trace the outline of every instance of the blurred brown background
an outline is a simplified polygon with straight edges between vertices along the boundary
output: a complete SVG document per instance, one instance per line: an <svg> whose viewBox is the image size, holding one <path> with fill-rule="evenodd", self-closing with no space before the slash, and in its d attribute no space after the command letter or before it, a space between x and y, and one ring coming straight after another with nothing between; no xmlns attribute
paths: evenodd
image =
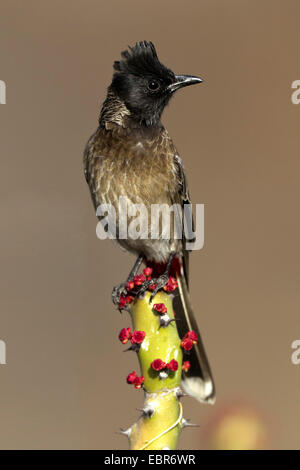
<svg viewBox="0 0 300 470"><path fill-rule="evenodd" d="M111 78L113 62L127 45L143 39L155 42L161 60L178 73L197 74L205 79L205 84L179 92L166 111L163 120L183 157L194 203L205 203L205 248L191 256L191 284L192 296L217 384L217 404L213 407L201 405L189 398L184 399L184 415L200 424L200 428L184 430L180 440L180 448L205 448L212 445L205 430L229 407L241 402L255 410L266 429L269 448L300 448L299 430L300 416L300 367L291 363L291 342L300 337L299 320L300 237L299 206L300 193L299 126L300 107L291 103L291 82L300 78L299 49L299 1L268 0L135 1L70 0L32 1L2 0L0 20L0 78L7 84L7 105L0 105L1 153L1 253L0 338L7 344L7 365L0 365L0 448L127 448L126 438L114 433L136 420L143 393L126 386L125 377L138 363L133 355L125 354L117 338L120 328L129 325L129 317L117 314L110 301L111 287L125 278L133 259L112 243L95 238L96 220L82 170L82 152L87 139L96 127L99 110Z"/></svg>

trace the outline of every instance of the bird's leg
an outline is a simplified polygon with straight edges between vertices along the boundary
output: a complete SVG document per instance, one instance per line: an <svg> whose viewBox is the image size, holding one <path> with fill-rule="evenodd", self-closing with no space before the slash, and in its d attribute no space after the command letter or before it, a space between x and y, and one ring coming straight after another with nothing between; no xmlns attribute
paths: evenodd
<svg viewBox="0 0 300 470"><path fill-rule="evenodd" d="M142 262L144 257L141 253L137 258L134 265L129 274L127 278L126 282L123 282L114 287L112 291L112 300L115 305L117 305L120 311L122 310L120 307L120 299L122 295L126 295L127 294L126 285L129 280L134 276L136 275Z"/></svg>
<svg viewBox="0 0 300 470"><path fill-rule="evenodd" d="M176 252L171 252L165 271L163 274L156 278L153 278L144 282L139 290L138 289L137 296L142 295L147 291L149 287L155 285L155 287L153 290L149 299L150 303L159 290L163 289L166 284L168 283L171 266L175 256L176 256Z"/></svg>

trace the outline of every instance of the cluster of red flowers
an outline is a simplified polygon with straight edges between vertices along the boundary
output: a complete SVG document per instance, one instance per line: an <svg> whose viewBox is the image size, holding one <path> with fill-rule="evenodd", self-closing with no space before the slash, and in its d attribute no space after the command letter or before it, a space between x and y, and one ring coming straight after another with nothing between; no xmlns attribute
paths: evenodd
<svg viewBox="0 0 300 470"><path fill-rule="evenodd" d="M147 277L143 274L138 274L140 275L135 275L131 281L130 280L129 285L128 287L132 286L132 282L136 288L140 286L145 282L146 278Z"/></svg>
<svg viewBox="0 0 300 470"><path fill-rule="evenodd" d="M152 276L153 269L149 267L146 267L143 271L144 275L145 275L147 280L150 280L151 278L151 274Z"/></svg>
<svg viewBox="0 0 300 470"><path fill-rule="evenodd" d="M168 363L166 363L160 359L155 359L151 364L152 369L156 371L161 371L165 369L167 369L174 372L177 371L178 367L178 362L174 359L173 359Z"/></svg>
<svg viewBox="0 0 300 470"><path fill-rule="evenodd" d="M136 287L140 287L146 280L151 280L151 276L154 269L147 267L143 270L143 274L136 275L132 279L128 281L126 285L126 289L128 293L135 289ZM163 289L167 292L172 292L179 286L175 277L169 276L168 282ZM131 302L132 299L131 296L125 296L124 294L122 302L125 302L125 306L126 305ZM149 285L149 290L153 290L156 288L156 284Z"/></svg>
<svg viewBox="0 0 300 470"><path fill-rule="evenodd" d="M168 282L164 287L163 289L167 292L170 293L177 289L178 285L176 278L169 276Z"/></svg>
<svg viewBox="0 0 300 470"><path fill-rule="evenodd" d="M125 344L130 340L132 344L141 344L143 341L146 335L147 334L143 331L133 331L132 333L130 328L124 328L120 331L119 336L119 340L123 343L121 344Z"/></svg>
<svg viewBox="0 0 300 470"><path fill-rule="evenodd" d="M153 304L153 309L157 312L163 315L163 314L167 313L167 309L164 303Z"/></svg>
<svg viewBox="0 0 300 470"><path fill-rule="evenodd" d="M134 290L139 288L147 280L151 280L151 276L153 271L151 267L146 267L143 271L143 273L135 276L127 282L126 287L127 295L123 294L120 299L120 308L126 307L135 298L131 294ZM159 378L166 378L169 372L176 372L178 369L178 362L174 359L167 363L159 358L151 362L151 368L155 371L161 373ZM145 338L146 334L144 331L133 331L133 333L129 327L121 330L119 334L119 338L123 345L130 341L134 345L140 345ZM160 321L162 326L166 326L175 319L168 319L167 308L164 303L158 303L153 305L153 310L160 314ZM197 341L197 334L193 331L188 331L182 340L181 345L184 350L189 351ZM127 376L127 383L133 385L137 389L142 388L145 380L143 376L138 376L136 372L134 371ZM176 278L169 276L168 283L163 287L164 291L170 293L177 289L178 285ZM183 371L187 372L191 366L189 361L184 361L181 368ZM149 286L149 290L153 290L156 288L156 284Z"/></svg>
<svg viewBox="0 0 300 470"><path fill-rule="evenodd" d="M128 281L126 285L126 289L128 294L137 287L139 287L147 280L151 280L152 268L148 267L143 270L144 274L140 274L133 277L132 279ZM134 300L134 296L122 294L120 297L119 307L122 309L124 308Z"/></svg>
<svg viewBox="0 0 300 470"><path fill-rule="evenodd" d="M190 369L191 366L189 361L184 361L182 365L182 370L186 372Z"/></svg>
<svg viewBox="0 0 300 470"><path fill-rule="evenodd" d="M135 276L130 280L127 282L126 287L127 292L133 291L132 290L136 287L140 287L146 280L150 280L151 278L152 270L153 272L152 268L148 267L143 270L143 274L140 274Z"/></svg>
<svg viewBox="0 0 300 470"><path fill-rule="evenodd" d="M137 372L133 371L127 377L127 383L130 384L134 385L136 389L140 389L144 383L144 377L142 376L139 377L136 373Z"/></svg>
<svg viewBox="0 0 300 470"><path fill-rule="evenodd" d="M167 308L164 303L153 304L153 309L160 314L160 326L167 327L171 322L175 321L175 318L170 318L170 317L167 312Z"/></svg>
<svg viewBox="0 0 300 470"><path fill-rule="evenodd" d="M121 309L125 308L128 304L134 300L134 297L130 295L126 295L122 294L120 297L119 305L120 309Z"/></svg>
<svg viewBox="0 0 300 470"><path fill-rule="evenodd" d="M193 331L188 331L184 337L181 342L181 345L184 350L189 351L192 349L193 345L197 343L198 338L196 333Z"/></svg>

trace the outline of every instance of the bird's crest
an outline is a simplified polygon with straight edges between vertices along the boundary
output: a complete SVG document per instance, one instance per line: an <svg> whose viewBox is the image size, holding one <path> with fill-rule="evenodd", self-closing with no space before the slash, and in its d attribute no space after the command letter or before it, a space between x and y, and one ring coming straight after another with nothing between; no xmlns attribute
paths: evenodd
<svg viewBox="0 0 300 470"><path fill-rule="evenodd" d="M162 76L162 78L170 77L170 79L174 78L174 73L160 62L157 55L155 47L152 42L143 41L135 43L137 44L132 47L128 46L128 50L121 52L122 60L114 62L114 68L116 72L123 73L129 73L135 75L154 75Z"/></svg>

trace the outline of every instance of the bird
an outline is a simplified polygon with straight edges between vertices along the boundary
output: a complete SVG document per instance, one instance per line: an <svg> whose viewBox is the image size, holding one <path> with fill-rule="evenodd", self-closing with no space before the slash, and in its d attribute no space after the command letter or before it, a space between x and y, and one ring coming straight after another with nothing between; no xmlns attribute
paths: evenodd
<svg viewBox="0 0 300 470"><path fill-rule="evenodd" d="M84 174L90 190L92 201L96 210L101 204L109 204L119 209L118 202L122 196L129 206L141 204L148 210L146 218L153 205L160 204L170 207L173 203L183 211L185 206L191 202L186 176L182 160L167 130L160 121L163 111L176 92L184 87L201 83L202 79L192 75L177 75L159 60L154 44L149 41L141 41L121 52L121 59L113 62L114 73L99 115L99 125L87 142L84 152ZM175 269L179 294L174 297L174 308L176 312L176 323L180 335L189 330L195 331L198 337L198 342L190 353L189 359L191 366L189 370L183 373L182 385L186 393L205 403L215 403L215 385L190 299L189 288L189 252L186 248L184 237L176 238L174 224L172 225L169 238L158 237L152 240L147 231L144 237L119 237L122 213L117 213L116 224L116 241L125 250L136 255L137 259L129 275L127 280L137 273L142 263L156 266L158 275L154 280L144 282L137 294L141 295L146 291L151 283L155 283L151 298L166 285L171 269ZM113 288L112 299L118 307L121 295L126 291L124 282ZM130 219L127 212L125 217Z"/></svg>

